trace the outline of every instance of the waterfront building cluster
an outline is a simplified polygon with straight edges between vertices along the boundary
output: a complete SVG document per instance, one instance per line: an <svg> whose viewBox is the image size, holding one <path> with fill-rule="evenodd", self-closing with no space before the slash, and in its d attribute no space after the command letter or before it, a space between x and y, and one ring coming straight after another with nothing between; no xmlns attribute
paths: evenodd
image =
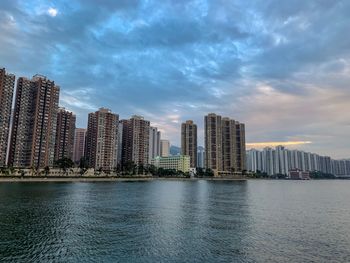
<svg viewBox="0 0 350 263"><path fill-rule="evenodd" d="M5 69L0 69L0 100L1 104L0 119L0 167L6 167L42 169L46 167L54 167L60 160L69 159L78 165L102 171L113 171L131 166L142 167L153 165L158 168L173 169L186 173L198 167L212 171L216 176L240 174L245 168L245 125L232 119L211 113L204 117L204 130L205 148L198 147L197 136L197 126L192 120L188 120L181 124L181 152L179 156L170 156L170 142L161 138L161 132L148 121L141 116L134 115L129 119L120 119L119 115L106 108L102 108L88 115L87 128L76 128L76 118L75 114L59 106L59 99L60 87L53 81L42 75L35 75L30 79L23 77L18 78L15 93L15 75L6 73ZM12 102L14 98L14 105L12 111Z"/></svg>
<svg viewBox="0 0 350 263"><path fill-rule="evenodd" d="M6 73L5 69L0 69L1 80L0 78L1 101L5 101L1 105L0 120L4 130L0 139L0 155L2 160L0 166L25 167L39 168L54 165L55 158L60 158L63 154L71 158L72 150L73 136L75 128L75 117L72 113L68 113L63 109L59 109L59 93L60 89L55 83L44 76L40 75L36 75L29 79L23 77L17 78L16 94L14 101L14 109L12 110L13 95L15 92L15 76ZM6 154L6 162L3 161Z"/></svg>
<svg viewBox="0 0 350 263"><path fill-rule="evenodd" d="M56 162L65 158L70 159L78 165L103 171L114 171L132 165L139 167L153 165L158 168L178 170L185 173L196 168L201 168L212 172L216 176L227 176L238 175L247 170L253 172L262 172L270 176L277 175L289 175L291 171L309 172L318 171L323 173L340 176L350 175L350 160L334 160L329 157L296 150L289 150L280 145L274 149L266 148L261 151L253 149L246 152L245 145L245 125L234 119L211 113L204 117L204 147L198 145L197 125L191 120L187 120L181 124L181 149L178 156L170 156L170 141L161 138L161 132L148 121L141 116L134 115L129 119L121 119L117 113L113 113L110 109L102 108L89 114L87 128L76 128L76 115L70 111L59 107L59 99L60 87L53 81L42 75L36 75L29 79L25 77L18 77L17 84L15 75L7 73L4 68L0 69L0 167L30 168L41 169L54 166Z"/></svg>
<svg viewBox="0 0 350 263"><path fill-rule="evenodd" d="M321 172L325 174L330 174L338 176L343 176L350 175L350 160L333 160L331 157L323 156L313 153L296 150L291 150L287 149L283 146L278 146L274 148L265 147L262 151L253 149L247 151L247 167L248 171L265 173L270 176L277 175L289 175L291 171L298 170L304 172Z"/></svg>

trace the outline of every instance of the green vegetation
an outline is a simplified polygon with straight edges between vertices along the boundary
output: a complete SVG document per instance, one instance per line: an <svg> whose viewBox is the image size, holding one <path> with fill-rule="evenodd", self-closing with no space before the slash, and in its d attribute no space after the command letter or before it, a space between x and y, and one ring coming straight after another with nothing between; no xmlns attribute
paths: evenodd
<svg viewBox="0 0 350 263"><path fill-rule="evenodd" d="M123 165L119 166L117 166L113 171L122 176L133 176L148 175L158 177L189 177L189 173L186 173L172 169L157 168L156 166L152 165L137 165L133 162L128 162Z"/></svg>
<svg viewBox="0 0 350 263"><path fill-rule="evenodd" d="M270 178L268 174L266 172L262 172L258 170L256 171L258 172L252 172L247 174L247 177L250 178L262 179L265 178Z"/></svg>
<svg viewBox="0 0 350 263"><path fill-rule="evenodd" d="M247 176L248 178L267 179L265 178L278 179L286 179L287 177L286 175L282 174L278 174L270 176L265 172L262 172L258 170L258 171L254 173L255 172L248 173ZM310 178L313 179L333 179L337 178L332 174L329 174L318 171L313 171L315 172L310 172Z"/></svg>
<svg viewBox="0 0 350 263"><path fill-rule="evenodd" d="M83 157L82 157L79 162L80 174L80 175L84 175L88 169L89 168L87 160Z"/></svg>
<svg viewBox="0 0 350 263"><path fill-rule="evenodd" d="M64 171L64 173L67 173L68 169L73 168L74 166L74 162L69 158L65 157L56 161L55 162L55 166Z"/></svg>
<svg viewBox="0 0 350 263"><path fill-rule="evenodd" d="M310 172L310 178L313 179L333 179L337 178L332 174L329 174L318 171L313 171L315 172Z"/></svg>
<svg viewBox="0 0 350 263"><path fill-rule="evenodd" d="M2 175L9 176L15 173L16 171L16 169L11 166L7 167L1 167L0 170L0 174Z"/></svg>
<svg viewBox="0 0 350 263"><path fill-rule="evenodd" d="M214 177L214 173L213 170L209 169L204 169L199 167L195 170L197 171L196 177L200 178L207 177Z"/></svg>
<svg viewBox="0 0 350 263"><path fill-rule="evenodd" d="M181 177L188 178L190 177L189 173L184 173L184 172L173 169L170 169L158 168L156 172L157 173L153 175L155 176L162 177Z"/></svg>
<svg viewBox="0 0 350 263"><path fill-rule="evenodd" d="M47 166L44 168L44 172L45 176L48 176L50 172L50 170L49 166Z"/></svg>

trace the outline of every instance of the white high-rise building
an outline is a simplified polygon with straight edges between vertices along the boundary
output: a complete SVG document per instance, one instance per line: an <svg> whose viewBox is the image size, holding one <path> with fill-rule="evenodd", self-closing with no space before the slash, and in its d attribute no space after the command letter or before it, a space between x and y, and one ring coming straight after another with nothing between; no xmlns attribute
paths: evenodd
<svg viewBox="0 0 350 263"><path fill-rule="evenodd" d="M292 170L298 170L307 172L318 171L329 174L340 175L350 175L350 161L346 160L333 160L329 157L324 156L320 156L316 154L297 150L290 150L286 149L282 146L278 146L274 149L270 148L266 148L261 151L253 149L247 151L247 166L249 171L257 172L258 171L266 173L271 176L279 174L286 175Z"/></svg>

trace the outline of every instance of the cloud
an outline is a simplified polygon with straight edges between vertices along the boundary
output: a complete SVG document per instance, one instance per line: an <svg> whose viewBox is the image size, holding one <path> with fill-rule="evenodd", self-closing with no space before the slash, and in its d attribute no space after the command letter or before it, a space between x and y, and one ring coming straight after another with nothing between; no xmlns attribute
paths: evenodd
<svg viewBox="0 0 350 263"><path fill-rule="evenodd" d="M3 0L0 5L0 51L1 65L17 75L30 77L36 73L44 74L61 86L61 104L76 112L79 126L85 126L88 113L101 106L108 107L125 119L133 114L140 114L164 131L164 135L176 145L180 143L180 123L187 119L192 119L198 124L200 145L203 143L203 116L211 111L246 123L247 142L312 141L299 147L335 157L350 157L350 141L346 139L350 131L348 116L350 91L350 38L346 37L348 33L350 1L304 1L282 2L277 0L257 1L196 0L182 1L128 0L118 1L106 0L54 1L48 5L36 0L29 0L24 2Z"/></svg>
<svg viewBox="0 0 350 263"><path fill-rule="evenodd" d="M48 14L52 17L56 17L58 13L58 10L54 8L50 7L47 11Z"/></svg>
<svg viewBox="0 0 350 263"><path fill-rule="evenodd" d="M250 149L256 148L259 149L267 147L272 147L283 146L288 147L293 146L293 147L302 145L306 144L310 144L313 142L309 141L288 141L284 142L261 142L247 143L247 148Z"/></svg>

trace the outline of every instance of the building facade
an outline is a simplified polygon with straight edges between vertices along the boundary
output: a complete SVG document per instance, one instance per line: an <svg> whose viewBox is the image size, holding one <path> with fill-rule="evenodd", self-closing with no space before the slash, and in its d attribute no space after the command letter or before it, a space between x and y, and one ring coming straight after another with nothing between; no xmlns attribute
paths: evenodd
<svg viewBox="0 0 350 263"><path fill-rule="evenodd" d="M85 141L86 133L86 129L82 128L76 128L75 131L74 139L73 156L73 161L76 163L80 162L81 158L84 157Z"/></svg>
<svg viewBox="0 0 350 263"><path fill-rule="evenodd" d="M282 146L278 146L274 149L267 147L262 150L251 149L247 151L247 155L246 159L247 163L247 170L254 172L260 172L265 173L270 176L277 175L289 175L289 171L313 172L318 171L327 174L332 174L336 176L345 176L350 175L350 161L344 160L334 160L327 156L323 156L313 153L296 150L289 150Z"/></svg>
<svg viewBox="0 0 350 263"><path fill-rule="evenodd" d="M119 121L118 128L118 145L117 162L118 166L120 166L122 165L122 161L123 145L123 121Z"/></svg>
<svg viewBox="0 0 350 263"><path fill-rule="evenodd" d="M240 171L238 172L244 171L247 169L246 166L246 150L245 131L245 124L236 121L236 171Z"/></svg>
<svg viewBox="0 0 350 263"><path fill-rule="evenodd" d="M88 125L86 134L85 151L85 158L89 166L97 170L111 171L117 167L117 150L118 140L118 131L119 115L111 112L111 110L105 108L101 108L97 111L89 114L88 119Z"/></svg>
<svg viewBox="0 0 350 263"><path fill-rule="evenodd" d="M180 171L186 173L190 171L190 156L178 155L176 156L162 157L159 156L151 160L151 164L158 168L169 169Z"/></svg>
<svg viewBox="0 0 350 263"><path fill-rule="evenodd" d="M205 151L204 147L200 146L198 146L197 149L197 167L201 168L205 168Z"/></svg>
<svg viewBox="0 0 350 263"><path fill-rule="evenodd" d="M225 117L221 119L222 133L222 171L230 171L234 172L238 170L238 156L239 152L237 148L237 145L236 140L238 136L237 137L236 130L236 124L235 120L230 119L226 117Z"/></svg>
<svg viewBox="0 0 350 263"><path fill-rule="evenodd" d="M11 136L9 163L15 167L32 167L37 169L48 166L53 167L56 134L57 116L60 88L52 81L41 75L35 75L31 80L24 78L19 78L17 82L17 88Z"/></svg>
<svg viewBox="0 0 350 263"><path fill-rule="evenodd" d="M205 167L214 171L222 171L222 123L221 116L217 115L213 113L211 113L204 117L205 147L206 150L205 155Z"/></svg>
<svg viewBox="0 0 350 263"><path fill-rule="evenodd" d="M8 149L10 132L10 124L12 105L13 96L14 92L15 80L15 75L6 73L4 68L0 69L0 167L5 167L7 164Z"/></svg>
<svg viewBox="0 0 350 263"><path fill-rule="evenodd" d="M193 123L193 120L189 120L184 123L182 123L181 128L181 154L184 155L190 156L190 164L191 168L193 168L197 167L197 125Z"/></svg>
<svg viewBox="0 0 350 263"><path fill-rule="evenodd" d="M75 133L76 117L72 112L68 111L63 108L60 108L57 115L56 133L55 154L55 158L54 156L55 161L65 158L73 159L74 137Z"/></svg>
<svg viewBox="0 0 350 263"><path fill-rule="evenodd" d="M156 157L159 156L160 156L160 148L161 134L156 127L150 127L149 138L149 163L151 163L151 160Z"/></svg>
<svg viewBox="0 0 350 263"><path fill-rule="evenodd" d="M222 118L221 116L211 113L204 117L205 147L205 168L213 170L216 176L220 174L225 175L232 175L237 173L241 173L246 169L245 130L245 126L244 124L227 117Z"/></svg>
<svg viewBox="0 0 350 263"><path fill-rule="evenodd" d="M169 157L170 155L170 141L168 140L161 140L160 145L160 156L163 157Z"/></svg>
<svg viewBox="0 0 350 263"><path fill-rule="evenodd" d="M132 162L137 165L147 165L149 162L149 144L150 126L150 122L146 120L141 116L134 115L128 120L122 120L123 129L122 136L122 165Z"/></svg>

